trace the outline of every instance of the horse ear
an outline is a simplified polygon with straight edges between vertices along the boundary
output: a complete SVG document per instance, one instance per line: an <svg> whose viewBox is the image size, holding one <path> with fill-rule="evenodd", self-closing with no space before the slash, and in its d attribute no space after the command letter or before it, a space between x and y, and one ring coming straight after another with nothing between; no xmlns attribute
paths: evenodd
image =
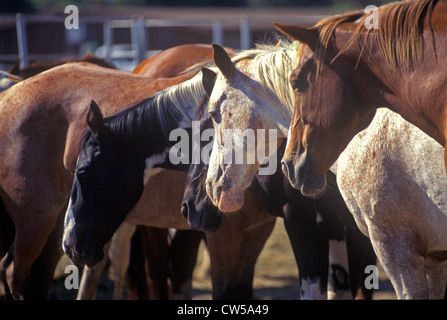
<svg viewBox="0 0 447 320"><path fill-rule="evenodd" d="M102 132L104 127L104 122L102 113L96 102L92 100L90 106L90 108L87 115L87 123L90 128L95 132L97 133L97 134Z"/></svg>
<svg viewBox="0 0 447 320"><path fill-rule="evenodd" d="M216 73L211 70L207 68L202 68L202 83L206 92L207 92L208 96L210 96L216 79Z"/></svg>
<svg viewBox="0 0 447 320"><path fill-rule="evenodd" d="M217 44L212 44L213 50L213 58L214 62L216 65L220 70L225 77L231 77L233 73L234 69L234 65L226 51L225 52L224 48Z"/></svg>
<svg viewBox="0 0 447 320"><path fill-rule="evenodd" d="M314 28L310 28L302 26L296 25L289 25L281 24L274 22L272 22L276 29L282 33L287 36L292 40L296 40L306 44L312 49L315 49L319 39L319 34L318 29Z"/></svg>

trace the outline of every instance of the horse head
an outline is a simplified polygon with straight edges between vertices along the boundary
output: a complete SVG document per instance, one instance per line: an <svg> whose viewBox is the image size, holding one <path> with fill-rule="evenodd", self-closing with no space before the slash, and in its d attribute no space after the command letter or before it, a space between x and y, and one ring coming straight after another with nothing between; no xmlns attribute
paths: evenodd
<svg viewBox="0 0 447 320"><path fill-rule="evenodd" d="M65 219L63 246L65 252L77 266L87 265L93 266L103 258L103 247L110 239L127 214L137 202L141 196L143 188L144 161L127 145L120 142L115 135L105 123L99 107L92 101L87 118L88 128L83 139L77 164L69 203Z"/></svg>
<svg viewBox="0 0 447 320"><path fill-rule="evenodd" d="M327 44L320 44L320 29L316 27L310 28L275 24L277 28L292 39L304 42L297 53L298 67L291 73L290 81L294 91L294 111L289 131L287 147L282 160L282 168L293 186L301 191L305 196L317 196L326 188L326 173L356 133L364 129L371 121L374 114L368 106L364 98L368 85L362 92L357 89L362 85L362 80L355 73L354 63L351 67L347 61L353 62L350 56L336 56L340 51L335 41Z"/></svg>
<svg viewBox="0 0 447 320"><path fill-rule="evenodd" d="M200 159L200 161L193 161L189 168L181 210L182 215L187 219L191 228L206 231L212 231L217 230L221 223L221 217L217 207L211 202L205 190L205 181L208 168L208 161L213 142L208 142L211 137L214 139L214 131L211 119L208 114L206 114L209 95L211 94L214 84L217 75L211 70L204 68L202 70L203 76L202 80L206 93L207 93L197 107L195 121L200 121L200 138L192 137L200 141L200 145L193 144L193 159Z"/></svg>
<svg viewBox="0 0 447 320"><path fill-rule="evenodd" d="M257 64L254 60L256 54L248 55L237 55L232 61L223 49L217 45L213 45L214 49L214 62L219 69L214 86L209 98L208 110L215 130L215 137L206 180L206 190L211 200L223 212L233 212L241 209L244 204L244 195L261 165L272 155L270 151L276 152L278 140L277 131L277 118L287 119L287 115L280 112L274 112L276 106L282 104L274 88L266 83L271 77L266 74L261 75ZM289 120L279 120L282 122L288 126ZM276 169L276 165L272 165L273 171ZM289 85L286 81L286 91ZM270 70L275 68L264 68Z"/></svg>

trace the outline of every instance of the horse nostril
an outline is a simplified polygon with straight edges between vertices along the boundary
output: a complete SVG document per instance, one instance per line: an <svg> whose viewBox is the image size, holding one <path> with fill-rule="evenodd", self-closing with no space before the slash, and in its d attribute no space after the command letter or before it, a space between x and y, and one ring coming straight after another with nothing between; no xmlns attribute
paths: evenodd
<svg viewBox="0 0 447 320"><path fill-rule="evenodd" d="M183 202L182 205L181 210L181 214L185 217L183 218L188 219L189 212L189 208L188 207L187 202Z"/></svg>
<svg viewBox="0 0 447 320"><path fill-rule="evenodd" d="M286 161L281 161L282 166L282 170L287 177L288 177L288 168L286 163L284 162Z"/></svg>

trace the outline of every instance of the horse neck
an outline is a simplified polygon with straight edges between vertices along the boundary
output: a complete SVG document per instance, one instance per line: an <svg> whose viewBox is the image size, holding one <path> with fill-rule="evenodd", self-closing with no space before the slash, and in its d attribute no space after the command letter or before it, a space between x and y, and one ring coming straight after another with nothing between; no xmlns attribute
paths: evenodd
<svg viewBox="0 0 447 320"><path fill-rule="evenodd" d="M447 80L441 64L446 59L445 54L447 47L445 39L445 27L442 21L447 12L447 4L429 0L416 2L408 1L384 6L390 9L407 6L426 6L437 5L433 11L419 9L418 14L406 15L406 10L398 11L382 9L379 13L379 20L383 27L376 30L365 31L364 20L339 26L336 31L335 43L336 49L335 60L342 56L349 62L354 70L352 84L356 86L362 97L362 103L370 108L386 107L402 115L405 119L418 127L444 145L445 141L446 124L444 120L444 109L447 104L447 98L443 98L445 90L444 84ZM400 23L402 19L406 19L405 23ZM435 24L441 21L439 25Z"/></svg>
<svg viewBox="0 0 447 320"><path fill-rule="evenodd" d="M440 67L436 61L433 52L429 52L429 48L425 49L423 60L413 62L411 66L400 67L396 69L388 64L378 51L364 56L358 66L358 81L354 80L359 89L360 87L363 95L362 99L365 103L375 108L386 107L391 110L398 113L405 119L419 128L443 145L445 144L444 132L445 128L443 107L447 105L447 99L443 99L445 88L438 86L446 81L445 73L435 71Z"/></svg>
<svg viewBox="0 0 447 320"><path fill-rule="evenodd" d="M155 153L159 153L170 147L172 143L169 140L169 136L172 130L179 128L190 128L194 113L194 108L205 92L201 83L201 77L196 77L190 80L162 91L151 97L144 100L136 105L105 119L106 126L110 128L119 141L125 144L130 145L144 156L149 156Z"/></svg>

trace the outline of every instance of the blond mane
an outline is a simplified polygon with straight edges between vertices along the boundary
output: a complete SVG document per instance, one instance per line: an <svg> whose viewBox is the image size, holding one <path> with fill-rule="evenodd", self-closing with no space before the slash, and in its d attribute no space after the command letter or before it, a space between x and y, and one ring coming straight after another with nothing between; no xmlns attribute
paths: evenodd
<svg viewBox="0 0 447 320"><path fill-rule="evenodd" d="M285 40L281 40L279 45L257 44L254 49L244 51L237 55L231 60L235 63L247 59L251 59L256 66L256 73L257 79L263 87L276 93L280 101L286 108L293 108L293 90L290 84L290 74L297 66L297 62L295 58L298 49L301 44L297 41L292 42Z"/></svg>

